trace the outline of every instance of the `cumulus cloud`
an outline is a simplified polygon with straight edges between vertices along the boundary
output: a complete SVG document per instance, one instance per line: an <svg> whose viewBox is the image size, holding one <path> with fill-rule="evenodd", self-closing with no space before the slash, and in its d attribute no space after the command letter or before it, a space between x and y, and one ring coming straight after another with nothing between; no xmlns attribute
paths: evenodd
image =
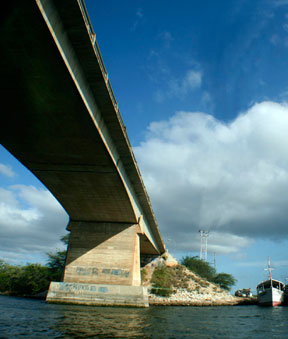
<svg viewBox="0 0 288 339"><path fill-rule="evenodd" d="M9 186L9 189L0 188L0 258L13 263L25 263L31 261L37 261L45 259L45 254L50 251L54 251L62 246L59 240L62 235L65 234L65 228L68 221L68 217L66 213L50 192L45 189L40 189L33 186L19 185Z"/></svg>
<svg viewBox="0 0 288 339"><path fill-rule="evenodd" d="M0 174L1 174L10 178L12 178L16 175L15 174L10 166L3 164L0 163Z"/></svg>
<svg viewBox="0 0 288 339"><path fill-rule="evenodd" d="M199 237L198 232L200 228L210 230L209 247L219 253L230 253L247 246L256 238L281 239L288 236L288 217L287 213L288 193L288 105L272 102L262 102L255 105L229 123L222 122L207 114L199 112L179 112L167 121L154 122L150 124L145 141L134 149L163 235L173 239L179 250L199 251Z"/></svg>

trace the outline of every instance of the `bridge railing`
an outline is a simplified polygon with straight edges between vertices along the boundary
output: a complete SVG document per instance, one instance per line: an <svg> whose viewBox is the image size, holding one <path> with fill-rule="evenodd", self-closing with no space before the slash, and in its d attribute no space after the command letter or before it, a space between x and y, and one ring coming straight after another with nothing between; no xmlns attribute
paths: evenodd
<svg viewBox="0 0 288 339"><path fill-rule="evenodd" d="M112 88L105 65L100 52L99 46L96 39L96 35L93 29L87 10L84 0L78 0L79 5L82 12L85 23L97 58L99 64L111 99L117 116L124 133L126 137L126 141L130 150L130 152L135 163L137 171L144 187L145 187L143 181L141 174L138 167L137 161L134 154L132 146L128 137L127 130L120 112L117 101ZM151 205L149 198L148 200L150 205Z"/></svg>
<svg viewBox="0 0 288 339"><path fill-rule="evenodd" d="M95 31L94 33L93 27L90 20L86 6L84 1L82 0L78 0L78 3L84 18L85 23L88 29L89 34L92 39L95 40L96 36Z"/></svg>
<svg viewBox="0 0 288 339"><path fill-rule="evenodd" d="M118 118L122 127L126 134L126 127L123 121L118 105L117 101L110 82L107 71L100 52L99 46L96 39L96 35L93 29L93 27L89 18L89 17L85 3L83 0L78 0L79 5L82 12L87 29L97 58L103 75L105 80L106 85L112 101L114 107ZM128 139L127 137L127 139L132 150L132 148Z"/></svg>

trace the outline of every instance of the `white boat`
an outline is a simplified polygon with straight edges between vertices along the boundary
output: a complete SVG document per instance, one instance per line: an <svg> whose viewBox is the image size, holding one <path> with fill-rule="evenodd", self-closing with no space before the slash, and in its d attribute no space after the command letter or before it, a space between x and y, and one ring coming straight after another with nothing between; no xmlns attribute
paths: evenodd
<svg viewBox="0 0 288 339"><path fill-rule="evenodd" d="M278 306L284 303L284 294L285 284L280 281L273 279L272 280L271 271L270 258L268 258L268 270L269 274L268 279L269 280L263 281L257 285L257 294L258 304L264 306Z"/></svg>

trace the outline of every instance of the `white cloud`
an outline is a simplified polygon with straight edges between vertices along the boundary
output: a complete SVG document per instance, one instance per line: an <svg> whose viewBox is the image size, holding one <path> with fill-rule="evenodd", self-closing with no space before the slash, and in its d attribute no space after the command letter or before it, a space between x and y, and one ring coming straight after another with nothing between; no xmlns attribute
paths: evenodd
<svg viewBox="0 0 288 339"><path fill-rule="evenodd" d="M8 177L12 178L16 175L15 174L10 166L3 164L0 163L0 174L1 174Z"/></svg>
<svg viewBox="0 0 288 339"><path fill-rule="evenodd" d="M263 102L255 105L228 124L219 121L212 116L201 112L179 112L167 121L154 122L150 124L146 140L135 148L135 153L157 216L161 232L174 240L179 250L199 250L198 229L210 229L209 246L222 253L233 252L250 244L253 238L282 238L288 236L288 217L287 213L288 193L288 105L271 102Z"/></svg>
<svg viewBox="0 0 288 339"><path fill-rule="evenodd" d="M183 78L176 78L172 76L164 67L162 73L166 73L167 78L166 82L168 86L166 90L159 89L155 92L154 97L155 101L162 102L168 98L175 97L181 99L183 99L189 94L201 87L203 74L199 71L191 70L191 69L187 71ZM207 91L203 98L203 104L208 99L209 93L208 95ZM163 69L160 67L159 65L159 69Z"/></svg>
<svg viewBox="0 0 288 339"><path fill-rule="evenodd" d="M24 263L28 261L35 261L45 259L45 254L50 251L54 251L57 247L61 247L60 238L65 232L65 228L68 221L68 217L66 213L49 191L32 186L18 185L14 185L8 189L0 188L0 258L10 262L19 262Z"/></svg>
<svg viewBox="0 0 288 339"><path fill-rule="evenodd" d="M183 79L171 79L169 82L169 95L173 95L177 97L184 97L190 92L201 86L202 80L202 73L199 71L192 70L188 70Z"/></svg>

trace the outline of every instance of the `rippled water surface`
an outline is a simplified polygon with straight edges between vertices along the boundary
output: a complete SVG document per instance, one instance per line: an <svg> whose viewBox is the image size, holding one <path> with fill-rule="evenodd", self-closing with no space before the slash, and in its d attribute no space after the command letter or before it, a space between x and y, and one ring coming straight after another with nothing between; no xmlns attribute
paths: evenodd
<svg viewBox="0 0 288 339"><path fill-rule="evenodd" d="M151 307L147 309L98 307L66 305L57 305L47 304L43 301L19 298L0 296L0 338L100 338L186 338L190 337L199 338L288 338L288 307L264 308L256 306L188 307Z"/></svg>

